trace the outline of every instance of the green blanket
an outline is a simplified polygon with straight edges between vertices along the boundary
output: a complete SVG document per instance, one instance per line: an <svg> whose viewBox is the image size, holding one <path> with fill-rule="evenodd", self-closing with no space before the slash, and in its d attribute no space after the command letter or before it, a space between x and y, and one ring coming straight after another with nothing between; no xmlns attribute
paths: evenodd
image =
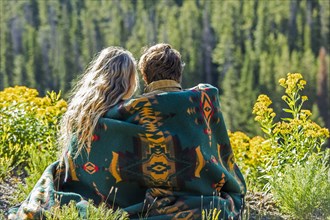
<svg viewBox="0 0 330 220"><path fill-rule="evenodd" d="M209 85L201 84L194 88L178 92L161 93L156 95L147 95L132 99L119 104L107 112L105 116L100 119L94 134L92 148L83 150L74 160L75 145L73 140L68 154L69 168L68 178L64 181L64 170L58 166L58 161L48 167L29 196L20 207L10 210L16 218L37 218L56 203L65 204L71 200L75 200L82 216L86 216L86 200L92 199L95 204L106 203L109 207L113 205L124 209L129 213L131 219L148 216L148 219L201 219L202 210L211 210L215 208L221 211L219 218L228 219L237 219L242 211L244 196L246 188L242 174L235 163L219 102L217 89Z"/></svg>

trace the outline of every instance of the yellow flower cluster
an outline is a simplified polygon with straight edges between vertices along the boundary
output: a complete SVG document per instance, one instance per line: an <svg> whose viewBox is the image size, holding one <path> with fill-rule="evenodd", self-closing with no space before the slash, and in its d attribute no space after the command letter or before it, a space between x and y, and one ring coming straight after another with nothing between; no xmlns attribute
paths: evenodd
<svg viewBox="0 0 330 220"><path fill-rule="evenodd" d="M304 124L305 132L307 137L311 137L315 139L316 138L328 138L330 137L330 133L328 129L327 128L323 128L319 126L319 125L314 122L310 121L308 121L308 122Z"/></svg>
<svg viewBox="0 0 330 220"><path fill-rule="evenodd" d="M38 94L37 90L28 88L23 86L17 86L13 87L7 88L0 92L0 107L4 107L8 106L12 104L19 103L30 103Z"/></svg>
<svg viewBox="0 0 330 220"><path fill-rule="evenodd" d="M294 127L293 127L291 123L288 123L283 121L281 122L276 123L276 126L274 127L273 134L290 135Z"/></svg>
<svg viewBox="0 0 330 220"><path fill-rule="evenodd" d="M314 153L321 153L321 147L330 135L329 130L320 126L314 122L310 118L312 114L310 110L302 109L302 105L309 98L306 96L300 96L299 91L303 89L306 83L301 74L297 73L288 73L286 79L283 78L279 80L279 84L285 88L285 95L282 96L282 99L289 107L282 110L292 116L288 116L275 123L273 121L276 115L270 105L273 103L267 95L260 95L254 105L253 112L256 116L254 120L258 121L261 128L265 135L265 139L259 137L255 137L251 139L246 135L239 132L230 133L230 137L237 162L241 166L243 171L249 171L248 174L253 177L258 182L256 177L260 177L260 169L264 175L269 177L275 173L283 171L285 165L292 164L298 164L306 161L308 157Z"/></svg>
<svg viewBox="0 0 330 220"><path fill-rule="evenodd" d="M57 117L61 115L66 111L67 107L67 103L63 99L59 99L59 95L54 92L49 93L47 97L38 97L39 94L37 90L35 89L28 88L24 86L16 86L7 88L0 92L0 109L6 109L10 107L16 107L21 109L19 110L24 110L26 113L33 114L39 119L49 122L57 123Z"/></svg>
<svg viewBox="0 0 330 220"><path fill-rule="evenodd" d="M287 79L282 78L279 80L279 84L286 89L285 93L289 94L294 93L298 91L303 89L306 84L306 81L305 81L300 73L288 73L287 75Z"/></svg>
<svg viewBox="0 0 330 220"><path fill-rule="evenodd" d="M266 160L268 154L271 154L271 147L270 143L260 136L256 136L252 138L248 137L245 133L241 132L229 132L228 133L237 164L241 168L243 173L251 180L255 180L259 176L259 172L260 168L264 167Z"/></svg>
<svg viewBox="0 0 330 220"><path fill-rule="evenodd" d="M276 115L276 114L271 107L270 109L269 107L272 103L272 102L268 96L262 94L261 96L260 94L253 108L253 112L252 113L256 115L255 120L259 122L266 122L273 119Z"/></svg>
<svg viewBox="0 0 330 220"><path fill-rule="evenodd" d="M56 155L57 146L56 145L56 139L58 128L58 122L61 116L67 110L67 103L62 99L60 99L60 95L53 92L48 93L46 97L38 97L38 93L37 90L28 88L23 86L15 86L0 91L0 158L7 158L6 160L11 162L8 166L14 164L16 166L22 163L28 164L31 159L31 154L34 152L47 151L48 155ZM1 178L1 173L6 175L7 171L1 172L0 168L0 176Z"/></svg>
<svg viewBox="0 0 330 220"><path fill-rule="evenodd" d="M309 139L324 139L329 138L329 130L325 128L323 128L316 123L309 119L312 114L309 110L302 109L299 113L299 117L297 118L287 119L286 121L282 121L275 123L274 128L272 132L275 135L280 135L281 138L289 138L289 137L294 135L295 134L299 134L300 138L304 138L306 142L306 144Z"/></svg>

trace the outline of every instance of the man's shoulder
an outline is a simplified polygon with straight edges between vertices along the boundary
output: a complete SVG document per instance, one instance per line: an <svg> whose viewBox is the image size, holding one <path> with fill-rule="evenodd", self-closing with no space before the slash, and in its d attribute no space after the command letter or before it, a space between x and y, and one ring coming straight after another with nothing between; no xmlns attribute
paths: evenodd
<svg viewBox="0 0 330 220"><path fill-rule="evenodd" d="M164 92L166 91L160 92L156 91L142 94L135 97L130 100L126 101L124 105L129 105L137 101L148 99L156 99L161 100L161 98L165 98L166 99L170 97L173 101L176 99L181 100L182 98L199 95L199 93L204 92L211 95L217 95L218 93L218 89L210 84L205 83L201 83L193 87L178 91L170 91Z"/></svg>
<svg viewBox="0 0 330 220"><path fill-rule="evenodd" d="M192 95L197 93L204 92L205 92L209 94L218 94L218 88L217 88L210 84L205 83L201 83L197 85L196 86L178 91L156 92L145 93L140 96L139 96L135 98L146 97L148 98L157 96L160 97L164 97L169 96L171 97L176 96L180 97L187 96L194 96Z"/></svg>

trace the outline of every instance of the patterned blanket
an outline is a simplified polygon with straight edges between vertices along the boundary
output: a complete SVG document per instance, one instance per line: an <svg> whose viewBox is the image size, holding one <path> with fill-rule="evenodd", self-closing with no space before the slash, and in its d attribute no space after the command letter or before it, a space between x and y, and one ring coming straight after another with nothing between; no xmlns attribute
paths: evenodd
<svg viewBox="0 0 330 220"><path fill-rule="evenodd" d="M39 218L46 211L56 204L66 204L71 200L76 200L81 216L86 217L86 201L92 199L95 204L106 203L109 207L122 208L129 213L131 219L148 216L148 219L200 219L203 211L209 211L214 209L221 210L219 219L237 219L242 211L244 196L246 188L242 174L235 163L220 106L217 89L207 84L201 84L194 88L178 92L161 93L156 95L143 96L123 102L108 111L104 117L100 119L94 134L92 147L82 151L77 158L73 158L75 151L75 141L72 142L68 154L69 168L68 179L64 181L64 170L59 165L59 161L52 164L47 168L29 196L18 208L10 210L14 219Z"/></svg>

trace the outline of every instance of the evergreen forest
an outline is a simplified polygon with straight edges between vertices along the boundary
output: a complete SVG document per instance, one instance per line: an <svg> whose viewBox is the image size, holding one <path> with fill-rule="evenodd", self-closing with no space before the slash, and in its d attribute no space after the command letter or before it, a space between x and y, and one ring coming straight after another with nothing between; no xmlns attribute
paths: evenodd
<svg viewBox="0 0 330 220"><path fill-rule="evenodd" d="M253 104L260 93L268 94L274 102L274 109L281 109L282 102L277 80L289 73L300 72L308 83L304 92L309 99L306 104L313 112L317 121L326 127L330 128L330 79L329 75L330 27L330 2L326 0L2 0L0 4L1 33L0 43L1 49L0 58L0 90L15 85L22 85L37 89L42 96L52 90L66 95L77 76L82 73L95 54L105 47L113 45L126 48L138 59L144 47L161 42L169 43L181 53L185 64L183 80L183 87L188 88L200 83L209 83L219 88L221 102L227 126L230 130L241 131L251 135L258 133L252 113Z"/></svg>

